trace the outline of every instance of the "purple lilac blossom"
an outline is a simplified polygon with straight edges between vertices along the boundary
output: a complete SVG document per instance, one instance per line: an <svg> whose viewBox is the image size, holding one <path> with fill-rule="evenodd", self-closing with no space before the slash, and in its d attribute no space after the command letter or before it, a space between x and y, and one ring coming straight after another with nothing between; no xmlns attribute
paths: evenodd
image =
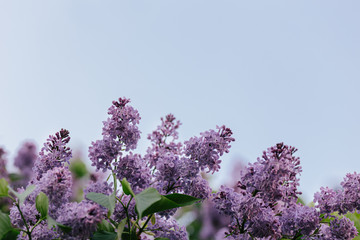
<svg viewBox="0 0 360 240"><path fill-rule="evenodd" d="M155 234L154 238L167 238L170 240L188 240L188 235L185 227L180 227L175 219L169 218L171 219L158 218L157 217L155 225L150 224L147 228L147 230L151 230L151 232Z"/></svg>
<svg viewBox="0 0 360 240"><path fill-rule="evenodd" d="M185 155L190 157L193 161L197 163L198 167L202 170L208 169L208 172L214 172L219 170L221 161L219 158L223 155L224 152L229 153L230 143L235 140L231 137L232 131L224 126L220 126L222 127L217 127L218 131L210 130L200 134L202 137L194 137L189 140L185 142Z"/></svg>
<svg viewBox="0 0 360 240"><path fill-rule="evenodd" d="M96 142L92 142L92 144L89 148L89 157L92 162L92 166L95 166L97 171L101 170L105 172L112 169L112 162L116 159L121 155L121 151L122 145L118 142L113 141L107 138L103 138L105 139L94 141Z"/></svg>
<svg viewBox="0 0 360 240"><path fill-rule="evenodd" d="M280 218L282 234L289 238L293 238L297 234L301 234L307 236L314 232L314 230L320 227L320 216L319 212L317 212L315 208L313 208L299 204L292 204L286 208L284 208L282 214Z"/></svg>
<svg viewBox="0 0 360 240"><path fill-rule="evenodd" d="M20 208L23 214L25 219L28 224L33 225L37 222L37 217L39 217L39 214L35 206L35 204L29 202L25 202L24 204L20 206ZM25 227L24 222L18 209L14 204L10 209L10 214L9 216L13 225L21 229L25 229Z"/></svg>
<svg viewBox="0 0 360 240"><path fill-rule="evenodd" d="M123 204L127 207L128 205L128 213L130 218L132 219L136 219L137 214L135 210L135 200L133 199L128 195L124 195L121 199ZM123 205L121 203L117 203L113 214L114 218L115 221L119 222L127 217L126 212ZM129 202L131 198L131 202L129 204Z"/></svg>
<svg viewBox="0 0 360 240"><path fill-rule="evenodd" d="M356 210L360 210L360 175L355 172L353 174L349 173L346 176L341 184L342 188L343 188L343 192L342 196L343 198L340 204L340 206L339 213L342 214L348 212L353 212Z"/></svg>
<svg viewBox="0 0 360 240"><path fill-rule="evenodd" d="M44 221L35 227L31 234L32 239L41 240L58 239L60 238L60 234L54 231L53 229L49 228L45 221ZM27 240L29 239L27 234L23 233L20 233L17 239L20 240ZM31 229L34 226L30 226Z"/></svg>
<svg viewBox="0 0 360 240"><path fill-rule="evenodd" d="M167 153L160 157L156 163L156 170L154 174L156 181L155 180L156 185L155 186L158 190L160 193L165 194L171 193L179 187L177 183L178 183L180 178L182 177L181 170L183 158L179 158L179 156L174 154L170 152Z"/></svg>
<svg viewBox="0 0 360 240"><path fill-rule="evenodd" d="M108 113L111 117L107 119L104 123L103 132L103 136L111 139L116 140L124 144L125 150L128 151L136 148L140 135L137 124L139 124L140 116L137 110L136 110L131 106L127 105L131 100L124 98L119 98L119 101L113 101L113 105L108 109Z"/></svg>
<svg viewBox="0 0 360 240"><path fill-rule="evenodd" d="M84 196L91 192L100 193L107 195L109 195L113 192L113 188L112 187L113 183L108 184L110 183L104 181L100 181L98 182L90 182L88 186L84 189Z"/></svg>
<svg viewBox="0 0 360 240"><path fill-rule="evenodd" d="M315 193L314 196L314 202L317 203L315 207L320 209L320 213L322 214L326 214L326 216L327 216L333 212L336 211L340 209L339 204L339 197L341 200L341 192L334 191L334 190L327 187L321 187L319 192Z"/></svg>
<svg viewBox="0 0 360 240"><path fill-rule="evenodd" d="M14 164L20 171L22 178L19 182L16 182L15 187L16 188L21 187L21 186L25 187L32 177L33 173L32 169L37 158L38 157L36 148L35 144L30 142L27 142L23 144L19 150L17 155L14 160Z"/></svg>
<svg viewBox="0 0 360 240"><path fill-rule="evenodd" d="M241 203L240 201L241 199L241 194L234 191L234 189L225 186L221 186L218 192L214 194L212 201L215 207L218 211L221 214L229 216L233 218L237 217L239 211L239 207Z"/></svg>
<svg viewBox="0 0 360 240"><path fill-rule="evenodd" d="M181 153L182 144L174 141L178 139L178 132L177 130L181 124L179 120L175 121L176 118L171 114L169 114L164 117L166 118L161 118L161 125L157 127L157 130L153 131L152 134L148 134L148 139L152 142L152 146L148 148L147 153L145 157L149 162L152 167L157 165L157 160L164 155L171 153L176 155L180 155Z"/></svg>
<svg viewBox="0 0 360 240"><path fill-rule="evenodd" d="M50 135L40 152L38 158L34 164L34 179L39 181L43 174L49 170L54 168L63 166L65 162L69 163L70 158L72 157L72 153L69 147L66 146L70 139L69 135L69 131L65 130L66 129L62 129L54 135Z"/></svg>
<svg viewBox="0 0 360 240"><path fill-rule="evenodd" d="M8 174L6 168L6 166L7 162L5 157L6 153L4 149L0 147L0 179L3 178L7 179L8 178Z"/></svg>
<svg viewBox="0 0 360 240"><path fill-rule="evenodd" d="M210 197L212 190L209 185L208 181L203 178L199 175L197 177L189 180L185 179L182 180L181 185L183 189L184 194L188 195L201 199L206 199Z"/></svg>
<svg viewBox="0 0 360 240"><path fill-rule="evenodd" d="M317 239L336 240L350 240L357 236L358 234L357 230L354 225L352 221L345 217L344 217L340 219L336 218L330 222L330 225L322 225L321 229L320 230L321 233L319 238Z"/></svg>
<svg viewBox="0 0 360 240"><path fill-rule="evenodd" d="M314 193L314 202L317 203L316 207L320 209L320 212L328 215L337 210L340 214L344 214L348 212L353 212L356 210L360 210L360 175L355 172L352 174L348 173L344 179L341 183L342 188L336 191L327 187L325 188L321 187L320 192Z"/></svg>
<svg viewBox="0 0 360 240"><path fill-rule="evenodd" d="M64 233L63 239L87 239L92 236L93 232L95 232L98 222L99 224L106 213L106 211L100 208L97 204L91 203L85 201L79 202L81 203L73 202L63 205L61 213L56 220L58 222L64 225L72 228L70 233Z"/></svg>
<svg viewBox="0 0 360 240"><path fill-rule="evenodd" d="M279 200L286 202L295 201L297 200L297 195L302 193L297 190L297 186L299 185L299 178L296 177L301 171L300 162L299 158L292 155L298 150L293 147L282 144L284 143L280 143L275 146L268 149L266 152L264 151L262 158L258 158L256 163L250 164L242 174L242 176L239 182L239 187L254 195L257 194L267 203L271 204Z"/></svg>
<svg viewBox="0 0 360 240"><path fill-rule="evenodd" d="M135 193L138 193L148 187L149 187L151 179L151 171L142 157L138 154L134 154L131 152L125 156L120 158L118 162L114 162L114 171L118 179L122 180L123 178L127 179Z"/></svg>
<svg viewBox="0 0 360 240"><path fill-rule="evenodd" d="M231 219L227 216L219 214L219 212L215 209L214 205L211 201L205 200L203 203L199 213L199 217L201 220L202 225L200 233L200 239L203 240L211 239L219 230L220 229L225 227L230 224ZM223 233L222 238L224 235Z"/></svg>
<svg viewBox="0 0 360 240"><path fill-rule="evenodd" d="M55 168L47 171L39 181L35 182L36 186L37 186L34 192L30 195L35 201L35 197L41 192L45 193L48 196L49 200L50 211L56 211L60 206L69 201L72 196L72 184L73 184L71 172L67 168L63 167L55 167Z"/></svg>
<svg viewBox="0 0 360 240"><path fill-rule="evenodd" d="M232 188L221 186L219 192L214 194L213 201L215 207L220 213L232 217L232 222L229 227L229 233L234 236L239 235L241 236L247 232L252 234L255 237L266 237L270 236L275 238L279 237L280 225L278 218L271 209L265 206L261 199L253 197L244 191L240 193L235 192Z"/></svg>
<svg viewBox="0 0 360 240"><path fill-rule="evenodd" d="M108 109L108 113L110 116L107 120L103 122L104 126L102 131L103 139L93 142L89 148L89 157L92 162L92 166L95 166L97 171L101 169L104 173L107 170L112 170L112 163L122 156L122 152L131 150L136 148L140 136L140 132L137 125L138 125L140 118L138 111L131 106L127 105L131 100L124 98L119 98L119 101L113 101L113 105Z"/></svg>

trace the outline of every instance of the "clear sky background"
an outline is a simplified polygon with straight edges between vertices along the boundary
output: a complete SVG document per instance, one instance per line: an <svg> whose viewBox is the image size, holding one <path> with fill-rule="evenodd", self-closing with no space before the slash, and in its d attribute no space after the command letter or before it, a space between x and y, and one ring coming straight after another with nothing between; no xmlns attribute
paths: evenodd
<svg viewBox="0 0 360 240"><path fill-rule="evenodd" d="M216 184L230 180L231 165L241 158L245 162L253 162L266 148L282 141L297 148L302 163L301 188L307 201L311 201L314 192L324 185L333 186L340 182L347 172L360 171L360 108L360 2L356 0L280 1L202 0L125 1L75 0L33 1L0 0L0 145L7 149L9 159L12 159L21 143L27 139L32 139L41 145L47 137L62 128L69 129L72 137L71 146L82 151L85 158L91 141L101 138L102 121L107 118L106 112L112 100L124 96L131 98L133 106L138 109L142 117L140 128L143 134L139 144L139 152L144 152L148 144L146 137L157 125L161 116L172 112L183 124L180 129L180 139L185 140L206 130L224 124L232 129L236 140L229 154L223 157L224 165Z"/></svg>

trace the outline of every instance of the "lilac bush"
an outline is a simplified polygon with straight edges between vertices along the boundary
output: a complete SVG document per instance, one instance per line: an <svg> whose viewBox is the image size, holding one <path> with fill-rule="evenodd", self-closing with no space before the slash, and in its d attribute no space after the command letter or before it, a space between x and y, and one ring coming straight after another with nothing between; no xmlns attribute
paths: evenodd
<svg viewBox="0 0 360 240"><path fill-rule="evenodd" d="M104 179L97 174L91 174L89 183L83 190L84 196L78 202L73 201L74 187L78 183L69 168L69 161L72 156L72 150L67 146L70 140L69 131L63 129L49 137L38 155L34 154L30 146L24 146L16 160L16 166L25 165L26 169L33 166L31 174L26 176L27 184L16 191L6 184L6 180L2 181L2 195L12 199L13 205L10 210L11 230L17 232L17 239L101 239L106 236L111 239L187 239L188 235L184 227L180 227L174 217L176 209L210 198L212 191L207 180L202 177L203 171L212 172L219 171L220 157L230 149L230 142L234 141L231 130L223 126L205 132L183 143L178 141L178 129L181 123L171 114L161 118L161 124L148 137L151 144L144 156L134 152L141 134L138 128L140 116L137 110L129 105L130 99L122 98L112 104L108 110L109 118L103 122L102 138L93 142L89 148L89 158L98 172L109 175ZM108 182L109 177L113 182Z"/></svg>
<svg viewBox="0 0 360 240"><path fill-rule="evenodd" d="M80 172L74 174L74 165L71 165L72 151L68 146L70 139L70 132L63 129L48 138L38 155L34 144L26 143L20 149L15 162L23 177L16 183L11 180L11 175L6 170L5 151L0 147L0 197L10 202L9 216L0 212L0 239L80 239L169 240L185 240L189 238L185 227L179 225L175 218L176 209L206 200L208 211L206 217L224 221L219 225L223 228L215 234L215 228L211 227L201 233L205 239L282 239L352 239L359 234L353 222L356 212L360 210L360 173L347 174L339 189L322 188L314 197L314 206L306 206L299 201L301 193L298 189L301 170L299 157L295 156L296 148L279 143L263 152L262 157L242 170L235 187L221 186L217 193L212 190L203 174L219 172L222 154L228 153L234 139L229 128L222 126L204 132L183 142L179 142L178 131L181 124L171 113L160 119L161 123L147 138L151 143L144 155L135 152L141 133L138 127L140 116L137 110L132 107L129 99L121 98L113 102L108 111L109 117L103 123L101 138L92 142L89 148L89 159L96 169L95 173ZM88 180L84 182L80 178L87 174ZM81 197L76 197L80 189Z"/></svg>
<svg viewBox="0 0 360 240"><path fill-rule="evenodd" d="M300 193L297 188L299 184L298 176L301 172L300 159L294 155L296 148L279 143L265 151L262 156L254 163L245 168L235 189L223 186L213 196L212 200L219 213L231 217L232 221L226 230L221 233L217 234L218 239L226 238L231 239L352 239L359 234L353 223L342 214L359 210L359 175L355 173L347 175L342 185L344 191L337 191L327 188L322 188L320 193L315 193L315 207L305 206L298 201Z"/></svg>

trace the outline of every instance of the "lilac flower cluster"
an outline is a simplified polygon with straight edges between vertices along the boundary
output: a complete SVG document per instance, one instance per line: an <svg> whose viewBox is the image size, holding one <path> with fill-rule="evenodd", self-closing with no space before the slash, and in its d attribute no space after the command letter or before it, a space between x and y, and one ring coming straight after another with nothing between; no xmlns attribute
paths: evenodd
<svg viewBox="0 0 360 240"><path fill-rule="evenodd" d="M20 171L20 172L22 179L18 182L16 182L15 187L16 190L19 187L25 187L30 180L32 179L33 175L33 171L34 163L38 156L37 151L35 144L30 142L27 142L23 144L19 150L17 155L14 160L14 164Z"/></svg>
<svg viewBox="0 0 360 240"><path fill-rule="evenodd" d="M97 224L100 223L106 213L106 212L96 204L85 201L79 203L75 202L70 202L64 205L63 206L63 212L58 216L57 221L62 224L66 226L70 226L72 230L68 233L64 234L63 238L66 239L76 240L77 239L87 239L92 236L93 232L97 229Z"/></svg>
<svg viewBox="0 0 360 240"><path fill-rule="evenodd" d="M202 136L193 138L185 142L185 148L181 142L177 142L178 136L178 129L181 124L171 113L161 119L161 124L148 137L151 143L145 156L133 153L129 150L135 149L138 140L140 136L140 132L137 127L140 117L137 111L128 105L129 100L121 97L118 101L114 101L108 112L110 116L104 123L103 132L103 139L95 141L89 149L89 157L96 168L103 171L112 170L120 180L126 178L131 185L136 194L148 187L155 187L161 194L178 193L182 193L198 197L204 199L210 196L211 190L207 181L203 179L200 173L207 168L213 172L219 170L220 156L229 150L231 141L234 141L231 130L224 126L218 127L218 131L211 130L200 134Z"/></svg>
<svg viewBox="0 0 360 240"><path fill-rule="evenodd" d="M258 158L256 163L251 164L242 175L239 182L239 187L249 193L254 195L255 194L260 195L263 200L269 203L281 200L287 202L296 200L298 194L302 194L297 189L299 182L299 178L297 177L301 171L300 162L299 158L292 155L298 150L293 147L284 145L283 143L280 143L264 151L262 158Z"/></svg>
<svg viewBox="0 0 360 240"><path fill-rule="evenodd" d="M110 169L120 181L125 177L136 194L149 187L154 187L162 194L182 193L202 199L208 198L212 191L207 181L200 174L205 170L212 172L218 171L220 167L220 157L230 149L230 142L234 141L231 130L225 126L217 127L217 131L211 130L200 134L200 137L194 137L184 143L178 142L178 129L181 124L171 113L160 119L161 123L154 132L148 135L151 145L144 156L132 152L135 148L140 135L137 125L140 119L138 112L129 105L129 100L121 97L118 101L114 101L108 111L109 117L104 123L102 139L93 142L89 150L89 157L96 169L105 172ZM161 230L156 230L150 226L145 229L156 233L160 237L166 237L170 239L186 239L186 232L175 226L173 222L171 227L159 226L160 223L169 223L164 219L170 219L177 209L173 209L156 214L158 219L155 225ZM135 201L128 196L122 196L123 203L116 203L113 218L119 221L128 217L136 219ZM164 232L160 229L167 229L172 227L176 231Z"/></svg>
<svg viewBox="0 0 360 240"><path fill-rule="evenodd" d="M352 239L356 236L358 235L357 229L355 227L353 222L349 219L345 217L340 219L336 218L332 221L330 222L329 226L325 225L322 226L325 226L321 229L319 239L337 240L340 239Z"/></svg>
<svg viewBox="0 0 360 240"><path fill-rule="evenodd" d="M93 164L98 170L102 169L105 173L106 170L112 170L112 163L122 156L122 151L128 151L136 148L140 135L137 125L139 123L140 117L138 111L127 104L131 101L128 99L120 97L118 101L113 101L113 105L108 109L108 113L110 116L104 123L102 135L103 135L103 139L92 142L92 145L89 149L89 157Z"/></svg>
<svg viewBox="0 0 360 240"><path fill-rule="evenodd" d="M125 221L124 234L132 239L150 239L163 238L171 240L189 239L185 227L180 227L173 217L179 204L168 200L177 197L193 199L191 203L200 199L208 199L209 205L213 207L228 226L216 235L216 239L242 240L259 239L265 240L274 239L331 239L352 239L358 234L353 222L343 215L349 212L360 211L360 173L347 174L341 185L342 189L336 191L325 187L315 194L315 207L304 206L298 202L299 175L301 170L299 157L293 156L297 149L280 143L264 151L262 157L242 171L237 185L233 188L221 186L218 192L213 194L208 182L203 176L205 172L213 173L219 170L222 155L228 152L234 139L231 130L224 126L204 132L182 143L178 141L180 123L171 113L165 116L155 131L148 135L151 145L144 156L133 152L140 137L138 126L140 118L138 111L129 105L130 99L120 98L108 109L109 118L103 122L102 139L93 142L89 148L89 157L98 172L90 175L90 183L83 191L85 199L80 199L77 203L73 198L74 180L68 166L72 153L67 145L70 139L68 131L63 129L49 138L37 157L34 145L27 143L20 150L15 162L29 183L37 187L21 204L17 201L10 210L10 218L13 225L22 231L17 239L91 239L96 231L102 228L119 230ZM55 221L55 226L49 225L37 209L36 197L43 192L49 200L48 220ZM149 213L149 209L142 211L139 202L145 201L143 195L136 195L145 190L154 200L149 206L160 211ZM0 147L0 177L8 177L5 166L4 152ZM109 184L104 178L107 171L111 171L114 182ZM122 181L123 191L118 190L119 181L125 178L130 184L132 191L129 190L126 181ZM172 209L159 207L163 201L172 206ZM18 194L27 191L23 188L18 188ZM210 236L208 231L202 236ZM158 192L162 195L173 194L168 196L159 196ZM110 235L117 234L111 231Z"/></svg>
<svg viewBox="0 0 360 240"><path fill-rule="evenodd" d="M342 189L336 191L327 187L325 188L321 188L319 192L315 193L314 200L317 204L316 207L319 208L321 213L329 215L331 213L337 211L341 214L348 212L353 212L356 210L360 211L360 175L355 172L352 174L348 173L341 184Z"/></svg>
<svg viewBox="0 0 360 240"><path fill-rule="evenodd" d="M268 149L254 164L250 164L242 173L236 189L222 186L218 192L214 195L212 200L215 207L220 213L231 217L232 221L224 235L229 239L278 239L282 238L291 239L351 239L358 235L353 223L345 217L341 218L336 217L330 221L321 222L335 210L342 214L358 208L360 179L358 174L348 174L342 185L344 190L340 193L327 188L322 188L320 193L315 194L315 199L318 203L317 208L305 206L297 202L300 193L297 189L299 182L298 175L301 171L299 158L294 156L295 148L280 143Z"/></svg>
<svg viewBox="0 0 360 240"><path fill-rule="evenodd" d="M48 141L46 142L34 164L34 176L30 183L36 186L35 190L26 198L24 203L20 206L21 212L20 214L18 207L14 205L10 210L10 218L13 225L18 228L23 230L25 234L27 228L34 228L31 234L32 239L54 239L60 237L63 239L88 239L96 229L97 225L105 215L106 211L97 204L84 200L80 202L71 202L73 181L71 173L65 163L68 162L71 156L71 150L65 145L70 141L69 132L63 129L54 135L49 137ZM66 233L57 228L49 228L45 221L41 221L40 215L35 206L35 202L36 196L41 192L45 193L49 200L49 216L58 222L66 226L71 227L71 232ZM21 233L18 239L29 239L27 235ZM25 189L19 189L20 194ZM25 223L22 215L25 217Z"/></svg>
<svg viewBox="0 0 360 240"><path fill-rule="evenodd" d="M151 230L154 235L155 238L167 238L171 240L186 240L188 239L188 235L186 231L185 227L180 227L175 219L169 219L165 220L162 218L157 218L155 224L150 224L150 225L147 230Z"/></svg>
<svg viewBox="0 0 360 240"><path fill-rule="evenodd" d="M54 135L50 135L47 141L44 145L39 154L39 158L35 161L34 166L34 175L33 179L40 180L43 174L47 172L47 171L56 167L62 167L65 162L68 163L72 155L70 148L66 146L70 139L69 135L69 131L65 130L66 129L62 129Z"/></svg>
<svg viewBox="0 0 360 240"><path fill-rule="evenodd" d="M6 164L7 162L5 156L6 153L4 149L0 147L0 178L4 178L7 179L8 177L8 173L6 169Z"/></svg>
<svg viewBox="0 0 360 240"><path fill-rule="evenodd" d="M238 236L245 236L249 235L255 237L271 237L275 239L279 238L281 236L280 231L280 225L278 217L276 217L274 211L265 204L261 198L254 197L250 194L244 191L239 193L234 191L234 189L222 186L217 194L214 195L213 202L216 209L218 209L219 213L230 216L232 218L232 222L229 227L229 235Z"/></svg>
<svg viewBox="0 0 360 240"><path fill-rule="evenodd" d="M194 137L189 140L185 142L186 147L185 150L185 155L190 157L198 166L202 170L207 168L210 173L210 171L214 172L219 170L221 161L219 158L223 155L224 152L228 152L230 147L230 143L235 139L231 137L232 131L224 126L220 126L222 127L217 127L218 131L211 130L200 134L202 137Z"/></svg>

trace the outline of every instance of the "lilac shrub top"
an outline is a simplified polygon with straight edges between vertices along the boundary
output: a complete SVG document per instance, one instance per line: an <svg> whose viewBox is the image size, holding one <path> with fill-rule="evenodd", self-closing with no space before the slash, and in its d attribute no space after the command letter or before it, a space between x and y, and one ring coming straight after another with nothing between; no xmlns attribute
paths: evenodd
<svg viewBox="0 0 360 240"><path fill-rule="evenodd" d="M305 206L298 202L298 197L300 193L297 189L299 182L298 176L301 172L300 161L298 157L294 156L295 148L280 143L264 152L262 158L258 158L257 162L250 164L242 173L236 189L222 186L218 192L214 194L212 200L219 213L231 217L232 221L225 233L216 235L221 239L225 237L231 239L352 239L358 234L353 222L345 217L340 218L332 214L335 210L342 214L359 209L359 175L349 173L342 184L344 190L339 192L326 188L322 188L320 193L315 194L316 207Z"/></svg>
<svg viewBox="0 0 360 240"><path fill-rule="evenodd" d="M70 140L69 132L63 129L48 138L38 156L34 152L34 147L28 144L21 148L15 162L16 166L24 166L23 172L30 180L26 188L19 188L16 192L7 185L8 174L5 168L4 152L0 147L0 177L6 179L0 179L0 196L10 198L13 203L9 214L14 230L19 232L17 239L66 239L71 240L104 239L143 240L148 239L187 240L188 236L185 227L180 227L174 217L177 208L189 205L207 199L225 222L230 224L215 235L217 239L239 240L254 239L268 240L273 239L321 239L338 240L353 239L358 233L353 222L343 215L360 210L360 173L347 174L338 191L323 187L315 196L315 207L305 206L299 202L299 176L302 170L299 157L295 156L296 148L280 143L267 149L257 161L248 165L242 172L236 187L221 186L218 192L213 193L207 180L203 178L203 173L214 173L220 169L221 157L228 152L234 139L231 130L224 126L217 126L215 130L208 130L183 142L178 141L178 130L181 124L173 115L169 114L162 118L160 125L148 137L150 144L144 156L135 152L140 136L138 126L140 119L138 111L129 105L130 99L120 98L114 101L108 110L109 117L103 124L101 139L94 141L89 148L89 158L98 172L90 175L90 182L83 191L85 197L77 202L73 200L73 186L76 182L68 166L73 151L67 146ZM7 216L0 215L0 222L10 221ZM112 177L112 184L104 179ZM28 173L33 164L33 173Z"/></svg>
<svg viewBox="0 0 360 240"><path fill-rule="evenodd" d="M129 105L129 100L121 97L118 101L114 101L112 106L108 109L109 118L104 122L103 133L103 138L92 143L92 145L89 149L89 156L93 166L102 171L111 170L115 173L118 179L126 178L131 185L136 194L151 186L156 188L159 192L164 194L175 193L182 193L201 198L206 198L210 195L211 191L206 180L201 177L200 173L206 169L209 171L214 172L219 170L220 156L229 150L231 141L234 141L231 130L224 126L218 127L218 131L210 130L200 134L200 137L194 137L184 143L177 142L180 122L176 120L174 116L170 114L161 119L161 125L147 137L151 143L146 155L142 156L131 151L136 148L137 142L140 137L140 132L137 127L140 117L137 111Z"/></svg>
<svg viewBox="0 0 360 240"><path fill-rule="evenodd" d="M72 151L67 145L70 140L69 132L64 129L49 137L35 160L31 180L26 188L19 188L18 192L14 193L17 199L10 211L10 216L13 226L21 230L19 239L89 239L96 236L103 236L105 229L111 235L111 229L125 232L121 235L125 239L152 239L152 237L173 240L188 239L185 227L180 227L173 217L177 207L188 205L210 197L212 191L207 181L200 174L205 171L214 173L220 169L220 156L229 151L230 143L234 140L230 129L223 126L205 132L183 143L178 141L178 129L181 123L171 114L165 116L155 131L148 135L151 144L144 156L134 152L140 137L138 126L140 118L138 111L129 105L130 99L122 98L112 104L108 110L109 118L103 122L102 138L93 142L89 148L89 157L94 167L103 174L111 172L109 177L113 176L113 183L108 183L96 174L92 175L90 184L83 190L85 198L79 202L72 201L74 180L68 167L69 161L72 156ZM27 144L19 153L15 164L30 167L35 155L31 146ZM139 197L142 193L149 194L150 198L161 199L156 208L161 210L153 210L148 207L140 211L141 206ZM120 180L123 185L125 180L131 189L120 191L117 187ZM48 201L46 213L40 206L40 200L42 205ZM21 201L21 193L26 197ZM119 230L123 223L123 230Z"/></svg>

